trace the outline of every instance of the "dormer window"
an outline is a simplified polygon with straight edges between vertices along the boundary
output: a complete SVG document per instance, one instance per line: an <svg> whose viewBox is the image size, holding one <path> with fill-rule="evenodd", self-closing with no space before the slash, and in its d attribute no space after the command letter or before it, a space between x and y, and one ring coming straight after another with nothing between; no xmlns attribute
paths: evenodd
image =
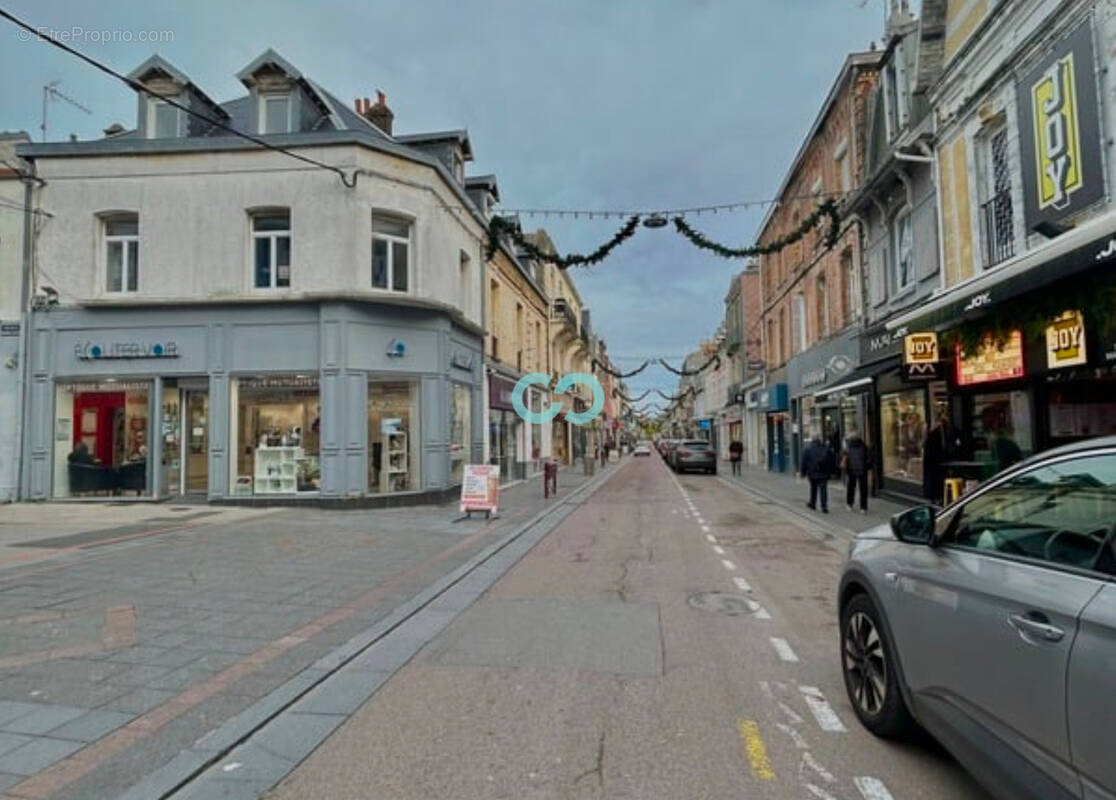
<svg viewBox="0 0 1116 800"><path fill-rule="evenodd" d="M292 105L290 95L286 93L280 94L265 94L260 97L261 106L260 110L261 134L289 133L292 129L291 116Z"/></svg>
<svg viewBox="0 0 1116 800"><path fill-rule="evenodd" d="M148 104L147 134L148 138L177 138L179 134L180 109L161 99L151 98Z"/></svg>

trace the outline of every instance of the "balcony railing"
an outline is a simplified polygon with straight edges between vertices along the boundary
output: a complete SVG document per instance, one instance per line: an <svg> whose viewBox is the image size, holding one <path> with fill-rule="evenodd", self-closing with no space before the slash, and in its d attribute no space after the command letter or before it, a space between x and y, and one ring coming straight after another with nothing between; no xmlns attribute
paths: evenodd
<svg viewBox="0 0 1116 800"><path fill-rule="evenodd" d="M997 194L981 205L982 234L984 242L984 265L987 269L1014 256L1013 204L1010 192L1005 191Z"/></svg>
<svg viewBox="0 0 1116 800"><path fill-rule="evenodd" d="M577 321L573 311L563 298L558 298L554 300L553 311L553 317L562 321L573 330L577 331Z"/></svg>

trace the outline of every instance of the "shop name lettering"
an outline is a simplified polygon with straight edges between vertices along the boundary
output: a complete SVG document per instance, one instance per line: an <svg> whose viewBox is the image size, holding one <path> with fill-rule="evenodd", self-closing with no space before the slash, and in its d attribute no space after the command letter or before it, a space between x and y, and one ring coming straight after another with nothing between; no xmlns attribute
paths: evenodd
<svg viewBox="0 0 1116 800"><path fill-rule="evenodd" d="M972 297L968 303L963 309L963 311L968 311L977 309L989 305L993 302L992 297L990 292L984 292Z"/></svg>
<svg viewBox="0 0 1116 800"><path fill-rule="evenodd" d="M869 352L875 352L893 346L907 335L908 327L901 327L889 334L883 333L870 338L869 341Z"/></svg>
<svg viewBox="0 0 1116 800"><path fill-rule="evenodd" d="M802 377L802 385L806 387L825 382L827 375L827 369L824 367L804 373Z"/></svg>
<svg viewBox="0 0 1116 800"><path fill-rule="evenodd" d="M75 344L75 355L78 360L142 359L179 358L179 353L177 345L174 341L162 342L115 342L103 344L86 341Z"/></svg>

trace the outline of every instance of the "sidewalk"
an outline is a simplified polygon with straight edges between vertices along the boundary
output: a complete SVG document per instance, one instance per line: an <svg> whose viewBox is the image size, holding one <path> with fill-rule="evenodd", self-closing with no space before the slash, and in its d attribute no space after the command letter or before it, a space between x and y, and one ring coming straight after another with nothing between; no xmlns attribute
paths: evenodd
<svg viewBox="0 0 1116 800"><path fill-rule="evenodd" d="M463 519L456 505L345 511L310 508L240 509L189 519L196 506L171 523L152 517L152 506L87 506L85 525L73 504L14 505L16 524L6 524L10 550L26 552L32 560L0 566L0 794L13 797L161 798L215 754L181 754L209 733L207 748L234 742L324 678L338 664L326 658L372 631L390 628L431 589L541 515L569 513L577 488L609 478L624 461L586 477L580 464L559 472L557 495L544 500L541 476L501 492L499 516ZM130 787L155 774L163 781L156 792L150 783L125 796Z"/></svg>
<svg viewBox="0 0 1116 800"><path fill-rule="evenodd" d="M828 488L829 496L829 515L806 508L809 491L809 482L790 473L775 473L756 466L742 465L740 476L733 476L730 462L722 461L718 468L720 476L740 483L752 491L804 515L808 515L820 524L839 527L854 533L888 521L892 515L911 507L889 499L869 496L867 514L861 514L855 505L852 512L847 511L845 503L845 483L839 479L831 481Z"/></svg>

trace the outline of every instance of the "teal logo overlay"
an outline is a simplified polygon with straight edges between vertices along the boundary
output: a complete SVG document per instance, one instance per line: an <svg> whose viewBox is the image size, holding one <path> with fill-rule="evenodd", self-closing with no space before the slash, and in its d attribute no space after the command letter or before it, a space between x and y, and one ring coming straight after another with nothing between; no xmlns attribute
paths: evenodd
<svg viewBox="0 0 1116 800"><path fill-rule="evenodd" d="M589 409L583 412L567 412L565 419L575 425L584 425L596 419L604 408L604 391L600 383L593 375L585 373L570 373L559 379L554 389L554 394L563 394L576 383L590 386L593 396L593 402ZM544 373L527 373L517 382L512 393L513 408L519 417L530 424L543 424L554 419L561 410L561 404L556 402L543 411L537 412L528 409L523 400L528 388L533 385L548 386L551 377Z"/></svg>

